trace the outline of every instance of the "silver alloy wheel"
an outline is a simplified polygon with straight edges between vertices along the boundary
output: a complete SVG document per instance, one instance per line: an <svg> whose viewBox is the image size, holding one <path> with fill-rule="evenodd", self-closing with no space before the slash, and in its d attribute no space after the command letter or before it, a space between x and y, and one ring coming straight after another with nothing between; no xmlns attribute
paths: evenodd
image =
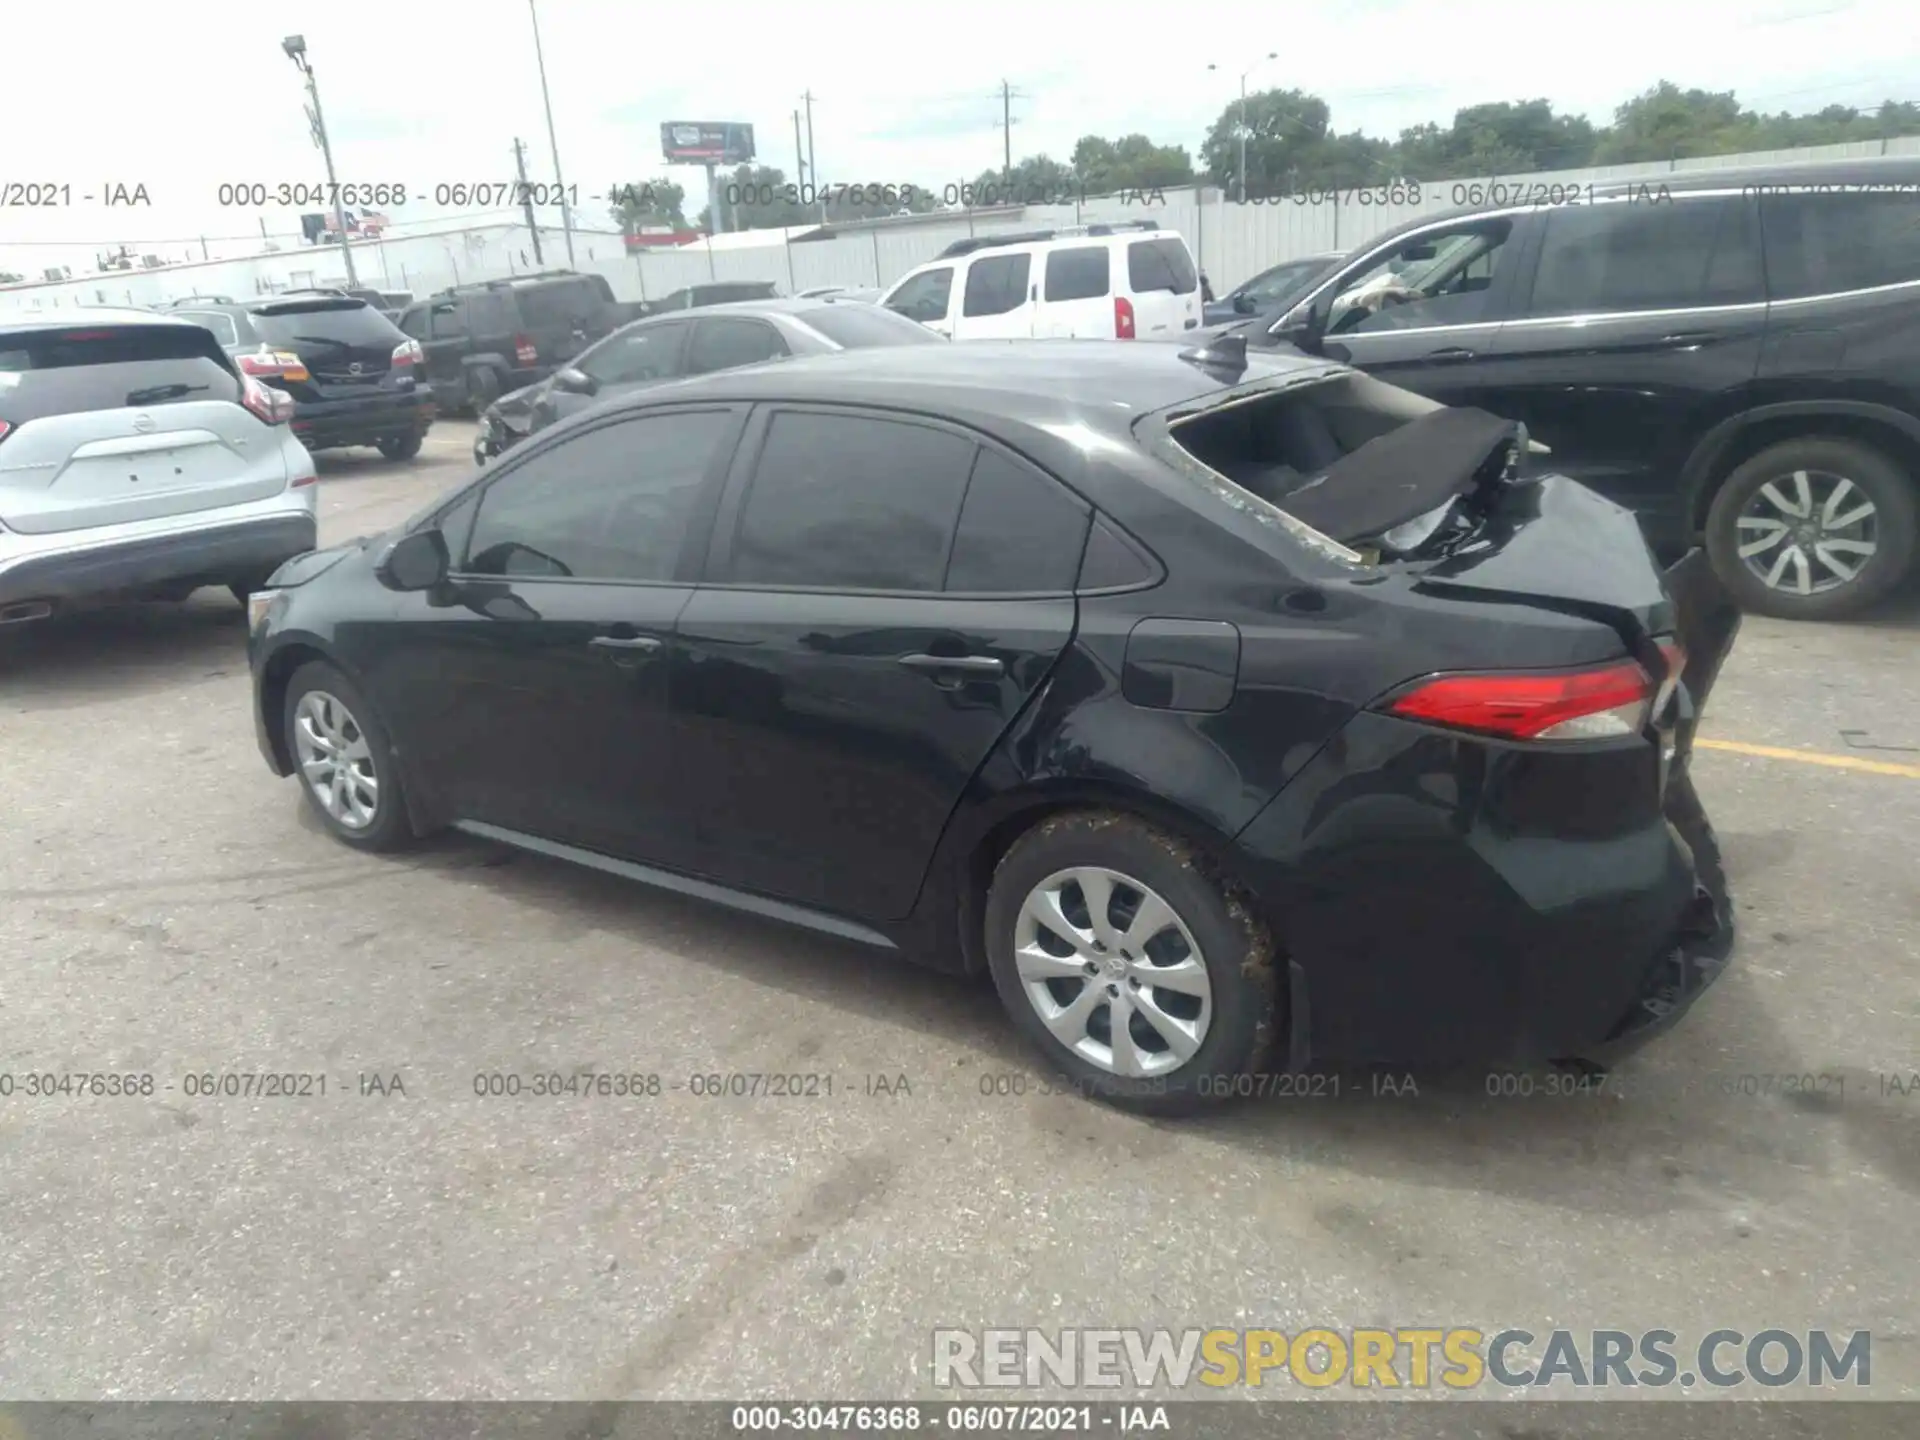
<svg viewBox="0 0 1920 1440"><path fill-rule="evenodd" d="M1211 986L1201 950L1172 906L1142 883L1118 871L1090 865L1056 872L1035 886L1023 902L1015 922L1015 962L1024 993L1049 1031L1080 1058L1113 1075L1138 1078L1169 1074L1190 1060L1205 1039L1211 1020Z"/></svg>
<svg viewBox="0 0 1920 1440"><path fill-rule="evenodd" d="M326 692L315 690L302 695L295 708L293 730L299 768L313 795L326 813L345 828L359 830L371 824L377 814L379 787L369 742L358 721L341 701Z"/></svg>
<svg viewBox="0 0 1920 1440"><path fill-rule="evenodd" d="M1765 482L1752 494L1736 521L1739 557L1767 588L1799 597L1835 590L1855 580L1877 549L1877 508L1863 490L1846 477L1823 471L1801 469Z"/></svg>

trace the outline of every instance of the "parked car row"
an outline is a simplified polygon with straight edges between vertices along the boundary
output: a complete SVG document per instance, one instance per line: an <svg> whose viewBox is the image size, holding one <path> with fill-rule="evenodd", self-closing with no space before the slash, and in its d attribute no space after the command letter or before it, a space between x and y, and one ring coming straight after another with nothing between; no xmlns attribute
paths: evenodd
<svg viewBox="0 0 1920 1440"><path fill-rule="evenodd" d="M855 348L942 343L935 333L887 309L830 295L815 299L776 299L706 306L696 319L669 314L627 325L540 382L502 397L484 410L474 448L475 463L486 464L529 435L607 398L668 381L783 358Z"/></svg>

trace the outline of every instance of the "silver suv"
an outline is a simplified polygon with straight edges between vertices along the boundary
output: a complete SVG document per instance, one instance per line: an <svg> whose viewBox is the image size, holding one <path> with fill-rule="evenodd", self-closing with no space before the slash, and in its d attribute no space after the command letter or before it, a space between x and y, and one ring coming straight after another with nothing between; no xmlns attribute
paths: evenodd
<svg viewBox="0 0 1920 1440"><path fill-rule="evenodd" d="M227 585L242 600L281 563L316 546L316 473L312 457L288 427L293 399L239 373L210 332L180 318L136 310L92 309L61 319L0 316L0 624L38 619L81 597L181 598L203 584Z"/></svg>

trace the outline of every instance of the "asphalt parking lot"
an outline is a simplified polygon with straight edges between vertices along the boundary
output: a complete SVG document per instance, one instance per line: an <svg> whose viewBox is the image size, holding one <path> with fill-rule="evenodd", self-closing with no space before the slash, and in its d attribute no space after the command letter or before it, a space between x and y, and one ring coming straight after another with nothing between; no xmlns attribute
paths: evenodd
<svg viewBox="0 0 1920 1440"><path fill-rule="evenodd" d="M1850 627L1749 622L1709 709L1696 774L1723 841L1742 930L1733 970L1680 1028L1624 1067L1618 1094L1490 1096L1485 1076L1415 1076L1418 1093L1371 1094L1378 1077L1350 1076L1340 1097L1264 1101L1191 1122L1148 1122L1050 1093L986 990L757 921L458 837L398 859L359 856L330 841L256 755L238 606L210 590L183 605L102 610L0 635L0 1071L152 1072L152 1097L0 1098L0 1393L15 1398L932 1397L929 1334L937 1326L1435 1326L1873 1331L1873 1395L1920 1397L1920 1078L1920 664L1920 599ZM323 541L390 524L465 473L471 426L442 423L414 466L359 452L322 459ZM480 1097L475 1076L583 1069L686 1078L732 1072L831 1073L830 1098ZM207 1071L326 1075L326 1095L286 1099L187 1096L184 1078Z"/></svg>

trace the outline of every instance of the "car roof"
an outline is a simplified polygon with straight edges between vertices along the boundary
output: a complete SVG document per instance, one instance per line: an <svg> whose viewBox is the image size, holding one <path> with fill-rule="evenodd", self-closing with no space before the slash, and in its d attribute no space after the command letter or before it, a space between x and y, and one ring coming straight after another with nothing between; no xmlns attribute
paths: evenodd
<svg viewBox="0 0 1920 1440"><path fill-rule="evenodd" d="M1230 382L1182 358L1186 348L1172 343L1051 340L973 341L963 344L853 349L713 373L649 388L614 404L638 407L670 401L823 402L916 410L932 415L986 412L1028 427L1051 428L1070 422L1116 436L1127 433L1136 418L1227 389L1271 378L1343 370L1333 362L1291 353L1250 351L1245 372Z"/></svg>
<svg viewBox="0 0 1920 1440"><path fill-rule="evenodd" d="M1662 189L1673 194L1728 189L1779 187L1786 190L1815 186L1861 187L1890 184L1906 187L1920 184L1920 156L1888 156L1835 161L1709 167L1591 181L1591 196L1597 200L1649 192L1657 197ZM1529 205L1531 178L1521 176L1484 185L1496 198L1480 205L1461 206L1412 219L1370 238L1361 248L1371 249L1392 236L1437 223L1497 213L1532 209L1545 213L1557 207L1550 196L1555 189L1583 199L1589 194L1588 182L1556 182L1546 178L1538 182L1545 198ZM1484 182L1460 182L1479 186Z"/></svg>
<svg viewBox="0 0 1920 1440"><path fill-rule="evenodd" d="M99 325L123 326L198 327L169 313L126 307L101 306L78 308L71 312L19 312L12 314L0 313L0 333L15 333L32 330L73 329Z"/></svg>
<svg viewBox="0 0 1920 1440"><path fill-rule="evenodd" d="M804 315L866 303L833 296L797 297L768 296L760 298L727 302L681 311L672 311L650 319L661 321L677 318L682 319L744 313Z"/></svg>

